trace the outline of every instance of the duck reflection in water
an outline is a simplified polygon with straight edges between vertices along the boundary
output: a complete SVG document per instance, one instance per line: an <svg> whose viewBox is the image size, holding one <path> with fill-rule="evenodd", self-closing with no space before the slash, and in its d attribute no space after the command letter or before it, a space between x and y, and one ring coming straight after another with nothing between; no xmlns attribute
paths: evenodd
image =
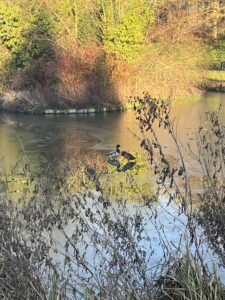
<svg viewBox="0 0 225 300"><path fill-rule="evenodd" d="M106 161L113 166L115 166L119 168L120 166L120 162L118 160L114 159L109 159L111 160Z"/></svg>
<svg viewBox="0 0 225 300"><path fill-rule="evenodd" d="M129 162L127 163L122 166L121 165L119 161L115 159L110 159L112 160L108 160L107 162L112 165L116 167L118 172L125 172L133 168L136 163L134 162Z"/></svg>
<svg viewBox="0 0 225 300"><path fill-rule="evenodd" d="M124 164L121 169L120 171L125 172L133 168L136 163L134 162L129 162L125 164Z"/></svg>

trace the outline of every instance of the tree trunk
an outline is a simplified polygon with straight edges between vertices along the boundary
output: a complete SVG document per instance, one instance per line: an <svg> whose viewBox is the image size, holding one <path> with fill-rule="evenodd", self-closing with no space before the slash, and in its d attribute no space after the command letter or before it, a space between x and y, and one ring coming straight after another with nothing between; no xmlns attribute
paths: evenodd
<svg viewBox="0 0 225 300"><path fill-rule="evenodd" d="M218 23L220 15L219 2L216 0L214 0L212 4L212 19L213 17L212 24L212 34L214 39L217 39L218 35Z"/></svg>

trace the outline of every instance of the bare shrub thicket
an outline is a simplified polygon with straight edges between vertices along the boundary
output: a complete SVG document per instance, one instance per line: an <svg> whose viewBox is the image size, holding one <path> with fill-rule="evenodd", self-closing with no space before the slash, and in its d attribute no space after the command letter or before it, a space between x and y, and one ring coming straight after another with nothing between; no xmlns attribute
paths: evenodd
<svg viewBox="0 0 225 300"><path fill-rule="evenodd" d="M189 219L190 231L194 237L196 233L194 224L197 220L198 224L202 225L209 240L212 246L220 256L224 264L224 202L225 197L224 190L225 154L225 128L220 117L220 106L218 111L206 114L206 122L200 126L195 135L195 141L194 145L186 144L185 148L179 142L174 129L174 124L171 120L169 112L169 104L159 100L150 98L148 94L142 98L137 100L141 108L136 110L142 132L150 131L154 138L153 140L143 139L142 144L149 153L151 164L153 164L160 177L160 184L162 184L166 192L175 185L175 191L173 188L173 194L169 192L172 201L175 196L180 198L183 209L187 210L187 214ZM176 146L179 164L175 167L170 164L163 153L162 142L158 140L156 128L152 125L157 122L159 127L164 127L168 132ZM202 186L197 194L193 192L189 178L189 171L188 158L193 160L195 167L202 179ZM161 163L155 165L154 152L159 151ZM198 197L201 205L197 211L193 212L193 205ZM177 184L175 179L179 176L182 176L183 185Z"/></svg>
<svg viewBox="0 0 225 300"><path fill-rule="evenodd" d="M94 44L89 45L81 49L74 43L70 42L70 46L66 49L55 46L54 51L54 58L43 57L25 68L21 69L15 71L11 85L13 89L17 91L24 90L30 91L30 98L34 98L41 107L45 106L49 107L87 107L100 106L104 103L118 103L118 96L112 78L112 67L107 60L106 55L102 48Z"/></svg>

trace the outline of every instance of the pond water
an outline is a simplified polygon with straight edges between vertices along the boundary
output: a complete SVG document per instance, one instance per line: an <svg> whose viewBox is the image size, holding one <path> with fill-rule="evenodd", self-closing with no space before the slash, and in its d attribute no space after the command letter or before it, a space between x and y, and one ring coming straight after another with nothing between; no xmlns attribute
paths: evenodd
<svg viewBox="0 0 225 300"><path fill-rule="evenodd" d="M131 110L126 112L117 112L81 115L71 115L67 116L63 115L56 116L42 115L0 114L0 158L4 158L4 165L8 170L18 162L22 157L26 156L31 164L37 166L42 166L49 161L55 161L68 162L74 158L76 154L85 155L89 152L95 152L103 155L110 151L115 149L115 145L119 143L123 149L128 151L133 150L140 151L139 143L134 134L139 134L139 131L134 114ZM189 100L178 102L173 105L172 112L177 121L177 131L179 137L185 144L193 140L194 132L198 127L200 123L204 121L206 111L211 111L217 109L222 102L221 115L225 121L225 94L213 93L209 93L201 98L198 102L192 102ZM172 152L169 137L160 129L159 135L168 152Z"/></svg>
<svg viewBox="0 0 225 300"><path fill-rule="evenodd" d="M90 152L102 156L114 149L116 144L120 144L122 149L129 151L133 150L137 152L141 152L140 143L135 135L140 135L133 111L117 112L82 115L59 115L55 116L43 115L0 114L0 157L4 161L4 166L7 173L19 161L25 157L34 168L41 168L50 162L64 162L68 164L81 156L86 157ZM204 123L205 117L205 112L218 109L221 103L221 118L225 121L225 94L213 93L209 93L201 98L198 102L193 102L189 100L174 103L172 107L172 116L176 118L177 134L182 143L186 144L193 142L196 130L200 124ZM163 198L158 203L159 218L161 213L161 220L167 233L167 237L174 243L179 242L180 236L183 229L181 225L180 232L174 229L174 214L176 214L176 208L172 206L167 209L167 200ZM160 129L158 132L160 138L168 154L176 157L176 153L171 145L171 141L167 134ZM55 235L62 245L64 241L60 233L56 230ZM66 229L68 233L72 233L73 228L72 224L68 224ZM165 218L164 210L167 210L172 216L169 220ZM149 230L153 233L153 228L148 224ZM156 254L156 258L160 256L160 250ZM221 269L223 279L225 282L225 276ZM157 237L154 237L157 248ZM194 167L191 174L195 175Z"/></svg>

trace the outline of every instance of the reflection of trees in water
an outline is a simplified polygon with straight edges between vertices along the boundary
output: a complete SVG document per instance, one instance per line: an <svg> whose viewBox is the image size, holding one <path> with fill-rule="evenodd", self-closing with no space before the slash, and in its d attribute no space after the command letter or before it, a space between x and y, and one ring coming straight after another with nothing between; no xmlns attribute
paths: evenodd
<svg viewBox="0 0 225 300"><path fill-rule="evenodd" d="M94 174L98 174L98 179L99 184L104 191L105 195L111 198L121 197L129 199L138 200L143 199L143 195L150 198L152 197L154 188L153 180L153 174L149 167L146 163L146 158L142 156L137 154L137 159L136 163L132 162L128 162L126 159L120 158L119 164L113 165L109 164L107 159L99 155L93 153L86 156L85 160L82 164L80 171L76 173L77 178L75 181L74 178L68 178L68 182L70 183L73 181L72 187L76 190L82 191L86 189L91 189L95 187L96 182L96 178ZM121 170L118 173L118 168Z"/></svg>
<svg viewBox="0 0 225 300"><path fill-rule="evenodd" d="M28 164L20 162L14 169L11 175L6 177L5 182L8 186L11 193L15 195L14 198L17 198L26 191L30 198L34 194L35 194L45 186L44 190L48 189L48 192L64 194L64 196L70 193L77 193L84 192L88 190L100 189L104 191L105 196L113 199L117 197L125 199L142 201L141 200L153 199L154 185L153 173L145 163L145 158L139 155L136 163L132 162L128 162L124 159L121 159L121 169L119 173L117 167L110 165L104 157L95 153L90 153L81 159L80 156L75 157L70 161L70 165L58 162L57 168L54 168L55 163L46 164L46 169L37 169L34 173L32 168L30 169ZM17 172L20 168L20 173Z"/></svg>
<svg viewBox="0 0 225 300"><path fill-rule="evenodd" d="M35 173L50 167L49 161L54 162L51 166L57 169L59 160L61 162L61 154L63 151L63 143L60 141L63 135L63 127L57 126L56 122L49 122L49 119L42 116L37 116L11 115L3 115L3 124L0 128L0 135L2 142L0 148L0 152L5 158L5 168L8 172L21 160L25 159L34 173Z"/></svg>
<svg viewBox="0 0 225 300"><path fill-rule="evenodd" d="M1 152L0 156L4 163L4 169L5 167L6 171L9 171L9 164L12 163L12 165L16 164L16 163L19 159L19 146L12 131L9 127L2 125L4 126L0 126L0 152Z"/></svg>

